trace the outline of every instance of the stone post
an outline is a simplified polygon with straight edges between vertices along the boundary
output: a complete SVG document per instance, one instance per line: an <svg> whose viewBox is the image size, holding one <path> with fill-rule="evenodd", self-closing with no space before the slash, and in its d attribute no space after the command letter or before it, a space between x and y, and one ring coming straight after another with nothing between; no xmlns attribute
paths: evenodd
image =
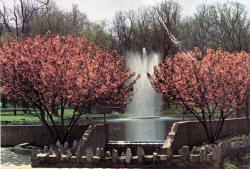
<svg viewBox="0 0 250 169"><path fill-rule="evenodd" d="M88 148L86 151L86 162L88 163L92 163L93 159L93 153L92 148Z"/></svg>
<svg viewBox="0 0 250 169"><path fill-rule="evenodd" d="M66 159L69 160L72 156L71 150L67 150Z"/></svg>
<svg viewBox="0 0 250 169"><path fill-rule="evenodd" d="M111 157L111 152L110 151L106 151L105 157L106 156L107 157Z"/></svg>
<svg viewBox="0 0 250 169"><path fill-rule="evenodd" d="M60 159L61 157L61 152L60 148L57 148L56 146L55 151L55 152L57 159Z"/></svg>
<svg viewBox="0 0 250 169"><path fill-rule="evenodd" d="M48 153L49 151L48 146L44 146L44 153Z"/></svg>
<svg viewBox="0 0 250 169"><path fill-rule="evenodd" d="M234 144L234 148L236 149L240 147L239 141L238 143L237 140Z"/></svg>
<svg viewBox="0 0 250 169"><path fill-rule="evenodd" d="M203 147L202 146L200 153L200 162L206 162L207 160L207 156L206 149Z"/></svg>
<svg viewBox="0 0 250 169"><path fill-rule="evenodd" d="M157 153L155 151L153 154L153 163L156 163L157 157Z"/></svg>
<svg viewBox="0 0 250 169"><path fill-rule="evenodd" d="M96 155L97 157L101 157L100 152L100 148L98 146L96 149Z"/></svg>
<svg viewBox="0 0 250 169"><path fill-rule="evenodd" d="M100 148L100 158L104 158L105 156L104 149L102 148Z"/></svg>
<svg viewBox="0 0 250 169"><path fill-rule="evenodd" d="M117 164L118 158L119 158L117 150L113 149L112 152L112 162L113 164Z"/></svg>
<svg viewBox="0 0 250 169"><path fill-rule="evenodd" d="M126 151L125 161L127 164L131 164L130 163L132 157L132 153L130 148L127 148Z"/></svg>
<svg viewBox="0 0 250 169"><path fill-rule="evenodd" d="M138 159L138 163L141 164L143 163L143 158L145 154L145 153L142 147L137 147L137 153Z"/></svg>
<svg viewBox="0 0 250 169"><path fill-rule="evenodd" d="M162 153L169 156L167 157L170 158L172 157L172 152L171 148L162 148Z"/></svg>
<svg viewBox="0 0 250 169"><path fill-rule="evenodd" d="M32 149L31 152L31 159L34 159L34 161L37 157L37 153L36 149Z"/></svg>
<svg viewBox="0 0 250 169"><path fill-rule="evenodd" d="M81 155L81 151L80 148L77 148L76 153L76 162L79 163L80 163L82 154Z"/></svg>
<svg viewBox="0 0 250 169"><path fill-rule="evenodd" d="M181 160L185 161L189 159L189 146L182 146L181 152L180 156L181 154Z"/></svg>

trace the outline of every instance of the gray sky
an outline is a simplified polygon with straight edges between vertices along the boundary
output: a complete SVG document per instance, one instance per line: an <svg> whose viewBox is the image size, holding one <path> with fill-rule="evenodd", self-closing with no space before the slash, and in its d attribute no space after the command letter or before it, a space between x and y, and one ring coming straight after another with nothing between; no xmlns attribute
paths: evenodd
<svg viewBox="0 0 250 169"><path fill-rule="evenodd" d="M116 12L120 10L130 10L139 8L142 6L154 5L164 0L55 0L56 3L60 10L61 9L65 10L69 10L72 8L72 4L77 4L82 12L86 13L89 19L93 21L107 20L111 20ZM208 4L212 4L218 2L227 2L227 0L174 0L177 2L182 6L182 15L192 15L195 11L197 6L202 3ZM247 7L248 13L248 17L250 13L250 0L232 0L239 2L243 4Z"/></svg>

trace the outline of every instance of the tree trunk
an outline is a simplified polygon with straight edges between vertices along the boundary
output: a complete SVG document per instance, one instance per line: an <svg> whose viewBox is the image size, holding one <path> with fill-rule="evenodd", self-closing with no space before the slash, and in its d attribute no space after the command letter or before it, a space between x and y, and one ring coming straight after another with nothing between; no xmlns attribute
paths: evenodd
<svg viewBox="0 0 250 169"><path fill-rule="evenodd" d="M214 144L215 144L215 140L214 137L210 137L212 138L209 138L209 143Z"/></svg>
<svg viewBox="0 0 250 169"><path fill-rule="evenodd" d="M7 108L7 100L6 96L2 94L1 96L2 108Z"/></svg>
<svg viewBox="0 0 250 169"><path fill-rule="evenodd" d="M14 115L16 116L17 115L16 110L16 100L14 98Z"/></svg>

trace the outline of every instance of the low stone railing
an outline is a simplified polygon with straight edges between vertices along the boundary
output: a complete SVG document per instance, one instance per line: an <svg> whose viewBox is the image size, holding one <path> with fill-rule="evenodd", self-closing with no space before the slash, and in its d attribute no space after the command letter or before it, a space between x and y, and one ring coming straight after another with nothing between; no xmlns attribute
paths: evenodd
<svg viewBox="0 0 250 169"><path fill-rule="evenodd" d="M174 153L177 153L178 149L180 149L182 145L187 145L191 147L195 146L196 145L202 145L202 143L207 141L207 136L203 127L199 121L182 121L180 122L176 122L173 124L171 129L167 137L163 146L165 148L171 148ZM235 136L243 134L247 134L250 133L250 117L249 119L243 118L233 118L227 119L225 120L223 125L222 130L219 135L218 138L223 138ZM216 128L218 122L217 120L213 120L211 124L213 129L217 129Z"/></svg>
<svg viewBox="0 0 250 169"><path fill-rule="evenodd" d="M182 146L182 148L178 150L178 155L173 155L171 149L167 148L163 148L160 153L155 153L148 155L145 154L143 148L137 146L137 154L133 155L130 148L126 148L126 152L119 155L117 150L113 149L112 152L108 151L105 152L103 148L96 148L95 151L91 148L86 149L85 153L83 153L79 145L75 152L72 152L72 148L67 150L66 150L61 147L51 147L50 149L46 148L45 153L41 153L37 154L35 150L32 151L31 162L32 167L125 167L127 168L142 167L198 167L213 166L213 168L218 168L220 165L223 159L227 154L231 154L240 150L246 150L246 153L250 153L250 136L245 138L240 142L236 142L233 144L227 141L221 144L217 145L207 145L200 148L193 147L193 148L190 152L189 146Z"/></svg>

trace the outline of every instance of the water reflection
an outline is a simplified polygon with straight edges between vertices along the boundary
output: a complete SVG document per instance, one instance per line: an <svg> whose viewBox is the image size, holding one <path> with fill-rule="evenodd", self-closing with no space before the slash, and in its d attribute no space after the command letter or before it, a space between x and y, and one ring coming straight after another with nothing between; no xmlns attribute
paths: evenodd
<svg viewBox="0 0 250 169"><path fill-rule="evenodd" d="M133 141L147 141L160 140L164 140L166 135L165 136L164 125L164 121L159 119L138 119L134 120L126 121L125 126L125 134L127 139Z"/></svg>

